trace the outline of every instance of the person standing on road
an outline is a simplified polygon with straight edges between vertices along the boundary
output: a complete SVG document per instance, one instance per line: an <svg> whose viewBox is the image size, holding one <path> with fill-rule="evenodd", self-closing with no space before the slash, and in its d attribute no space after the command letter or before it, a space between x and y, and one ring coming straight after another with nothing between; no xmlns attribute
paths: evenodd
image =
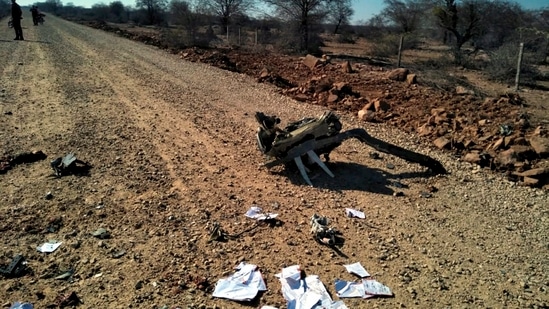
<svg viewBox="0 0 549 309"><path fill-rule="evenodd" d="M21 27L22 12L21 8L16 2L16 0L11 0L12 3L11 12L13 27L15 31L16 37L14 40L24 40L23 36L22 25Z"/></svg>
<svg viewBox="0 0 549 309"><path fill-rule="evenodd" d="M33 5L30 10L30 11L32 15L33 23L35 26L38 25L38 18L39 14L37 6Z"/></svg>

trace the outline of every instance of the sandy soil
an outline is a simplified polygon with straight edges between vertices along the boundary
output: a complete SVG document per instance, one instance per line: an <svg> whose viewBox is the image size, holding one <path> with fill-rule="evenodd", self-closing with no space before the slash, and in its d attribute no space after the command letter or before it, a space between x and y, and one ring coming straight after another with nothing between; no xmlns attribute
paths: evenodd
<svg viewBox="0 0 549 309"><path fill-rule="evenodd" d="M378 161L367 154L372 150L355 141L346 142L333 153L328 167L337 175L334 180L316 169L311 172L314 187L306 186L296 170L277 167L269 171L261 166L266 160L256 148L254 111L279 115L284 123L306 116L319 116L325 107L293 101L268 84L257 84L254 78L186 61L159 49L49 16L44 26L34 27L24 22L26 42L12 42L12 29L2 28L0 44L0 136L2 155L41 149L49 157L45 160L16 166L0 177L0 226L2 246L0 264L7 265L16 254L23 254L31 271L20 278L1 278L0 297L5 308L15 301L27 301L39 308L63 306L61 298L75 292L84 308L228 308L272 306L285 307L276 275L283 267L299 263L307 274L318 274L335 300L334 279L355 279L341 265L359 262L378 280L393 289L393 298L344 299L349 308L383 307L442 308L537 308L549 306L549 215L546 192L517 185L430 147L417 137L382 124L358 123L353 115L342 113L343 128L364 127L374 136L439 159L451 173L447 176L427 177L423 168L383 154ZM228 275L241 260L259 265L269 289L250 303L238 303L210 296L216 280ZM259 227L227 242L208 242L213 222L218 222L224 230L235 234L255 225L243 215L253 203L280 214L280 225ZM315 213L328 217L346 240L340 254L315 242L309 232L309 218ZM49 161L70 152L93 166L88 175L53 176ZM35 248L50 239L64 242L54 253L40 253ZM344 208L360 209L367 214L364 220L346 218ZM98 239L91 234L101 227L110 232L110 238ZM73 269L73 274L63 279L55 278Z"/></svg>

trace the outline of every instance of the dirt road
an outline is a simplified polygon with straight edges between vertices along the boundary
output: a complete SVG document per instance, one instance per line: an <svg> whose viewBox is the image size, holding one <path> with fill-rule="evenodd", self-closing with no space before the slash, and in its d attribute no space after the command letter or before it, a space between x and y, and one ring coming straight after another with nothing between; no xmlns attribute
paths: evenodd
<svg viewBox="0 0 549 309"><path fill-rule="evenodd" d="M383 307L432 308L536 308L549 306L549 212L546 192L521 187L421 145L415 138L382 126L360 124L350 116L342 115L344 129L363 126L374 136L440 159L451 174L443 177L426 177L423 168L384 154L379 161L367 155L372 150L355 141L346 142L332 154L329 166L337 177L333 179L316 169L311 172L314 187L306 186L297 171L275 168L270 172L260 166L266 160L256 148L254 111L278 115L284 123L306 116L319 116L323 110L287 99L268 86L255 83L252 78L185 61L158 49L48 16L44 26L30 26L30 16L24 16L25 42L12 41L12 29L0 29L0 155L41 149L49 157L43 161L18 165L0 177L0 199L1 263L7 265L16 254L24 255L32 272L20 278L1 279L0 298L5 307L16 301L28 301L40 309L57 302L58 297L75 292L82 302L81 308L240 308L248 305L211 297L212 286L242 260L259 265L269 289L250 306L272 305L282 308L286 307L276 275L283 267L299 263L307 274L318 274L335 300L334 279L354 280L342 265L360 261L375 278L392 289L394 298L344 299L349 308ZM253 203L278 214L283 224L274 227L262 226L226 242L209 242L209 230L215 221L231 234L251 228L254 223L243 215ZM315 213L328 217L346 240L340 254L313 241L308 220ZM48 162L71 151L94 166L87 176L54 177ZM50 239L64 242L54 253L40 253L35 248ZM345 207L364 210L367 219L352 219L345 216ZM111 238L99 239L90 234L105 227ZM70 270L74 273L67 278L55 279Z"/></svg>

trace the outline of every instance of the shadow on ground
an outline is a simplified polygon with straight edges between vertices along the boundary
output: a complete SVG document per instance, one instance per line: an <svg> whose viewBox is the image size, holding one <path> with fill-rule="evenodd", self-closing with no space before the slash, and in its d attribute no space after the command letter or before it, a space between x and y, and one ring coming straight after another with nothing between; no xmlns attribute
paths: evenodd
<svg viewBox="0 0 549 309"><path fill-rule="evenodd" d="M396 192L391 186L400 179L405 179L427 177L433 176L427 169L425 172L406 172L393 174L384 170L378 169L355 163L345 162L335 162L326 164L335 175L333 179L317 167L313 167L308 174L314 187L336 191L355 190L387 195L392 195ZM274 173L288 178L294 185L307 185L296 168L293 164L288 164L284 170Z"/></svg>

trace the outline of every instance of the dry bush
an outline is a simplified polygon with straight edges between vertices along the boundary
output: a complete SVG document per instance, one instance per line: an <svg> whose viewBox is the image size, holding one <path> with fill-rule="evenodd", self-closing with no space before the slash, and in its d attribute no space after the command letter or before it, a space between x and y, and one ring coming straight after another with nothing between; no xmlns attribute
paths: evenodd
<svg viewBox="0 0 549 309"><path fill-rule="evenodd" d="M490 61L484 70L490 80L509 83L513 83L516 75L519 51L519 45L515 43L508 43L491 53ZM521 68L521 76L520 74L521 83L528 84L535 84L536 79L540 77L539 71L533 66L535 55L528 53L524 53Z"/></svg>
<svg viewBox="0 0 549 309"><path fill-rule="evenodd" d="M397 34L387 34L375 38L369 39L372 41L372 45L371 52L373 56L378 57L390 57L398 55L398 51L400 43L400 39L401 35ZM416 48L418 47L420 42L416 36L411 34L405 36L403 43L402 49L404 50Z"/></svg>

